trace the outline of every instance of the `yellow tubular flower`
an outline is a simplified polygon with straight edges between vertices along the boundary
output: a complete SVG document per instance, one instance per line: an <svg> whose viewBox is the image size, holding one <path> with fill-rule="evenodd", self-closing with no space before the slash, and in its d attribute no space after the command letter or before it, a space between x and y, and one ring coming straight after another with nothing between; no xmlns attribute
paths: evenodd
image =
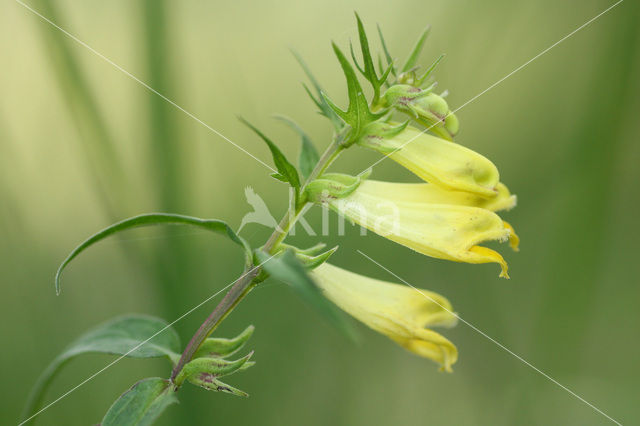
<svg viewBox="0 0 640 426"><path fill-rule="evenodd" d="M497 251L477 245L485 241L495 240L506 241L512 236L512 227L504 223L498 215L487 209L468 205L441 204L426 197L427 191L423 191L425 197L407 201L406 185L371 181L365 181L351 194L344 198L327 200L330 206L339 213L366 228L382 236L428 256L461 262L474 263L499 263L502 269L500 276L508 278L506 262ZM454 194L449 197L450 201L461 195Z"/></svg>
<svg viewBox="0 0 640 426"><path fill-rule="evenodd" d="M420 130L410 126L394 136L386 138L373 133L365 136L358 141L360 145L374 149L386 155L411 171L424 180L451 190L464 191L487 197L496 196L496 186L499 181L499 173L495 165L485 157L461 145L424 133Z"/></svg>
<svg viewBox="0 0 640 426"><path fill-rule="evenodd" d="M511 194L507 187L503 183L498 183L495 188L496 192L494 196L490 197L482 197L476 194L462 191L451 191L433 184L421 183L394 183L379 181L367 180L360 185L365 188L370 187L369 192L374 191L378 191L381 193L394 193L394 199L399 201L416 202L424 202L438 204L450 204L483 208L489 210L494 211L509 210L516 206L517 201L517 197Z"/></svg>
<svg viewBox="0 0 640 426"><path fill-rule="evenodd" d="M406 286L373 279L324 263L310 273L326 297L348 313L374 330L387 336L406 349L416 354L439 363L443 370L450 372L452 366L457 360L458 354L455 345L441 335L424 327L433 326L453 327L458 320L449 301L442 296L435 293Z"/></svg>

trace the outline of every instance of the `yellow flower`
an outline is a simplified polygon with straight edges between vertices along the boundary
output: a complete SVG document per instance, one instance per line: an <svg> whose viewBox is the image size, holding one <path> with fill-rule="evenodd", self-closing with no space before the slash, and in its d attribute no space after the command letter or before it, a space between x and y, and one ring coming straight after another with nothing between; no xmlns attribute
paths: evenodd
<svg viewBox="0 0 640 426"><path fill-rule="evenodd" d="M461 262L474 263L500 263L502 270L500 276L508 278L506 262L499 253L491 249L477 245L485 241L496 240L503 241L510 240L513 248L517 247L517 237L511 226L502 221L500 217L486 207L493 209L512 207L515 201L504 186L500 186L500 190L492 200L486 200L482 198L426 186L369 181L365 181L348 197L326 200L333 209L362 226L382 236L428 256Z"/></svg>
<svg viewBox="0 0 640 426"><path fill-rule="evenodd" d="M451 365L457 361L458 354L455 345L441 335L424 327L433 326L453 327L458 319L447 299L435 293L406 286L373 279L324 263L310 273L325 295L339 307L374 330L384 334L409 351L439 363L445 371L451 371Z"/></svg>
<svg viewBox="0 0 640 426"><path fill-rule="evenodd" d="M366 187L374 185L376 190L383 194L388 194L393 193L396 200L410 202L424 202L438 204L450 204L482 208L493 211L509 210L515 207L517 202L517 197L511 194L508 188L503 183L498 183L495 188L496 192L494 196L490 197L483 197L476 194L462 191L451 191L433 184L423 183L394 183L379 181L368 180L361 184Z"/></svg>
<svg viewBox="0 0 640 426"><path fill-rule="evenodd" d="M495 165L485 157L465 147L423 132L410 126L391 137L386 137L379 135L384 133L385 129L376 129L359 140L357 144L374 149L386 155L411 171L424 180L451 190L464 191L487 197L492 197L496 195L496 186L499 181L499 173Z"/></svg>

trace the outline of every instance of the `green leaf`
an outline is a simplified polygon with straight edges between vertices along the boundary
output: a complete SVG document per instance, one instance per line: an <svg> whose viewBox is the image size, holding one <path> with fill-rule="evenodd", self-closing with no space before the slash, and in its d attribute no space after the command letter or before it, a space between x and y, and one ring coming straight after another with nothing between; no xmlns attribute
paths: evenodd
<svg viewBox="0 0 640 426"><path fill-rule="evenodd" d="M358 139L366 125L382 117L387 112L373 113L370 111L366 97L354 71L351 65L344 55L335 43L332 43L333 49L339 61L346 78L348 91L349 105L346 111L342 110L336 105L323 93L325 100L340 118L352 128L352 132L345 144L346 145L353 143Z"/></svg>
<svg viewBox="0 0 640 426"><path fill-rule="evenodd" d="M382 75L380 79L377 76L366 33L364 26L358 14L355 13L358 29L359 38L364 65L363 70L359 67L351 46L351 54L354 62L359 70L371 84L374 92L372 104L376 104L378 102L380 94L380 89L385 82L392 68L389 64L386 71L381 71Z"/></svg>
<svg viewBox="0 0 640 426"><path fill-rule="evenodd" d="M422 83L426 80L436 67L439 63L445 56L445 54L441 54L434 62L426 71L423 76L419 78L416 84L418 86L422 85Z"/></svg>
<svg viewBox="0 0 640 426"><path fill-rule="evenodd" d="M301 149L298 162L301 173L306 178L310 175L319 160L319 155L311 139L297 123L286 116L278 115L276 118L286 123L291 128L299 134L301 138Z"/></svg>
<svg viewBox="0 0 640 426"><path fill-rule="evenodd" d="M389 52L380 26L378 25L377 24L377 28L379 36L385 57L387 64L387 65L390 69L391 73L395 76L397 75L396 72L393 59Z"/></svg>
<svg viewBox="0 0 640 426"><path fill-rule="evenodd" d="M153 317L141 315L127 315L109 321L99 325L83 335L67 347L48 367L38 379L31 392L23 413L23 418L26 418L38 410L41 405L46 389L60 369L70 360L79 355L90 353L101 353L119 355L134 358L166 357L171 361L177 361L180 356L181 347L178 335L165 321Z"/></svg>
<svg viewBox="0 0 640 426"><path fill-rule="evenodd" d="M334 304L324 297L320 289L311 278L302 264L297 258L293 250L286 250L281 257L272 257L261 250L257 250L256 254L266 272L272 277L289 285L304 299L323 314L348 337L353 340L357 340L354 328L342 311Z"/></svg>
<svg viewBox="0 0 640 426"><path fill-rule="evenodd" d="M292 54L303 70L311 82L315 89L317 94L317 97L312 94L308 87L304 83L303 86L307 93L319 109L321 114L330 120L336 130L340 130L343 126L343 123L333 110L327 103L322 95L323 89L316 79L303 59L295 50L291 50Z"/></svg>
<svg viewBox="0 0 640 426"><path fill-rule="evenodd" d="M244 248L247 261L250 263L252 258L251 250L246 241L237 235L229 225L222 221L211 219L204 219L176 214L158 213L149 213L129 218L114 224L98 232L86 240L74 249L62 263L56 272L55 281L56 294L60 294L60 278L63 271L68 264L77 256L87 248L107 237L122 231L135 228L165 224L189 225L199 227L220 234L225 235L232 241Z"/></svg>
<svg viewBox="0 0 640 426"><path fill-rule="evenodd" d="M101 426L147 426L152 424L168 406L178 402L173 385L167 380L155 377L141 380L117 399L109 409L102 420Z"/></svg>
<svg viewBox="0 0 640 426"><path fill-rule="evenodd" d="M223 338L207 338L198 349L193 358L208 357L212 357L223 358L231 355L241 349L252 335L255 329L253 325L250 325L239 335L234 338L229 339Z"/></svg>
<svg viewBox="0 0 640 426"><path fill-rule="evenodd" d="M402 68L401 72L406 72L410 70L414 67L423 48L425 42L429 34L430 30L430 26L427 26L417 41L412 50L405 64Z"/></svg>
<svg viewBox="0 0 640 426"><path fill-rule="evenodd" d="M279 180L287 182L294 188L298 189L301 185L298 173L296 169L287 159L277 146L259 130L243 118L239 117L240 121L246 125L258 135L268 146L271 152L275 164L279 174L272 176Z"/></svg>

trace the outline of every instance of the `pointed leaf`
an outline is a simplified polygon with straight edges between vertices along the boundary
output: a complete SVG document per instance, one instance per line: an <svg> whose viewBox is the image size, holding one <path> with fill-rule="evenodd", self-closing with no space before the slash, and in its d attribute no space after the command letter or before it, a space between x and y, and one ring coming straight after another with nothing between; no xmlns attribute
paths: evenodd
<svg viewBox="0 0 640 426"><path fill-rule="evenodd" d="M280 257L271 258L271 256L261 250L257 250L256 254L261 262L265 262L262 266L269 275L278 280L290 285L299 295L323 314L346 335L353 340L356 340L355 330L342 311L334 304L323 296L322 292L309 275L292 250L288 250Z"/></svg>
<svg viewBox="0 0 640 426"><path fill-rule="evenodd" d="M223 358L231 355L241 349L254 332L254 326L250 325L239 335L234 338L229 339L223 338L208 338L204 341L195 354L193 358L208 357L212 357Z"/></svg>
<svg viewBox="0 0 640 426"><path fill-rule="evenodd" d="M268 146L272 154L273 159L279 174L279 176L273 176L277 179L289 182L292 187L296 188L300 188L300 181L298 173L296 169L287 159L277 146L259 130L247 121L241 117L238 118L246 125L258 135Z"/></svg>
<svg viewBox="0 0 640 426"><path fill-rule="evenodd" d="M102 420L101 426L147 426L152 424L168 406L178 402L173 386L168 380L157 378L148 378L140 381L118 398L109 409Z"/></svg>
<svg viewBox="0 0 640 426"><path fill-rule="evenodd" d="M365 70L361 68L357 59L355 55L355 53L353 49L353 45L351 41L352 40L349 40L349 44L350 52L353 62L357 70L362 74L366 76Z"/></svg>
<svg viewBox="0 0 640 426"><path fill-rule="evenodd" d="M299 156L299 168L302 175L306 178L310 175L319 160L319 155L311 139L296 122L285 116L279 115L275 117L282 121L299 134L301 138L301 148Z"/></svg>
<svg viewBox="0 0 640 426"><path fill-rule="evenodd" d="M325 100L334 111L353 129L353 133L345 145L355 142L361 134L365 126L371 122L376 120L384 115L383 113L372 113L369 108L365 95L354 71L351 65L342 52L335 43L332 43L333 48L336 55L345 75L347 82L349 105L346 111L343 111L339 108L323 93Z"/></svg>
<svg viewBox="0 0 640 426"><path fill-rule="evenodd" d="M429 34L430 30L430 26L427 26L417 41L412 50L405 64L402 68L402 72L406 72L410 70L414 67L423 48L425 42Z"/></svg>
<svg viewBox="0 0 640 426"><path fill-rule="evenodd" d="M246 241L237 235L229 225L222 221L211 219L203 219L194 217L175 214L159 213L151 213L137 216L123 220L104 229L95 234L76 247L61 264L58 269L55 276L55 283L56 293L60 294L60 278L63 271L72 260L87 248L107 237L122 231L135 228L165 224L189 225L199 227L220 234L227 236L230 240L243 247L248 260L251 261L251 250Z"/></svg>
<svg viewBox="0 0 640 426"><path fill-rule="evenodd" d="M307 86L303 84L306 91L313 101L318 107L320 109L320 113L329 119L332 123L335 129L338 130L343 126L343 123L326 102L322 95L323 89L316 79L303 59L295 50L291 50L292 54L303 70L311 82L315 89L317 94L317 99L311 92Z"/></svg>
<svg viewBox="0 0 640 426"><path fill-rule="evenodd" d="M387 66L391 68L390 70L393 75L396 76L396 72L393 59L388 50L380 25L377 25L378 32L381 43L387 64Z"/></svg>
<svg viewBox="0 0 640 426"><path fill-rule="evenodd" d="M417 82L417 86L419 86L426 80L436 67L439 63L445 56L445 54L441 54L432 64L426 71L423 76L419 78Z"/></svg>
<svg viewBox="0 0 640 426"><path fill-rule="evenodd" d="M60 369L70 360L79 355L90 353L101 353L127 356L133 358L167 357L170 361L176 361L180 356L181 347L179 338L174 329L170 328L166 322L157 318L141 315L126 315L99 325L76 340L56 358L40 376L31 392L23 413L23 418L26 418L38 410L41 405L46 389Z"/></svg>
<svg viewBox="0 0 640 426"><path fill-rule="evenodd" d="M386 80L391 69L390 65L386 72L383 71L382 78L378 79L370 49L369 44L364 26L358 14L355 13L358 29L359 38L364 65L364 71L358 67L360 71L371 84L374 92L374 95L372 100L372 104L376 104L378 102L380 94L380 88ZM356 62L355 56L352 49L351 52L354 62Z"/></svg>

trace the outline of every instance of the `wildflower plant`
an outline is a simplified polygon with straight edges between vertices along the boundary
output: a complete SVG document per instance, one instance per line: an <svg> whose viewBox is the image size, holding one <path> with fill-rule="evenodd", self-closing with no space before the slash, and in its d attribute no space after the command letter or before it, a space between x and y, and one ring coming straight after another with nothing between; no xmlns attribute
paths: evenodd
<svg viewBox="0 0 640 426"><path fill-rule="evenodd" d="M40 408L47 387L61 366L72 358L85 353L106 353L135 358L164 357L172 366L165 378L156 377L140 380L118 398L103 417L102 426L151 424L168 406L176 402L179 389L188 383L209 390L244 396L248 394L227 383L229 376L253 367L253 352L242 352L255 327L251 326L234 338L211 337L215 329L251 291L269 278L286 282L346 334L353 337L353 326L343 311L410 351L435 362L449 373L459 354L454 343L430 328L454 326L458 318L450 302L440 294L363 276L326 263L338 248L327 249L322 243L305 250L284 242L299 217L312 205L323 205L382 236L430 257L469 263L499 263L502 277L508 278L506 262L500 253L481 244L489 240L508 241L514 250L519 243L513 227L499 217L497 212L515 207L516 198L500 180L496 166L485 157L453 141L459 131L459 122L442 95L436 94L433 73L442 55L424 70L416 64L430 30L424 30L402 66L391 56L379 26L382 53L374 60L364 26L356 14L361 60L350 45L351 63L335 42L332 46L347 82L348 106L343 110L325 93L302 59L294 53L313 86L304 86L314 104L335 129L332 141L320 156L310 138L294 121L279 117L301 135L301 149L297 167L287 159L275 142L244 119L240 119L268 145L277 171L270 176L286 184L293 193L288 211L263 245L250 244L224 221L164 213L150 213L126 219L96 233L73 250L60 266L55 277L55 289L59 295L61 273L81 252L107 237L129 229L159 225L186 225L210 231L233 241L244 258L244 271L183 348L178 335L164 320L141 315L123 316L101 325L80 337L52 362L35 385L23 415L30 421ZM326 171L336 158L347 151L366 148L379 152L417 175L425 183L393 183L374 180L371 168L356 176ZM372 87L368 97L363 89L357 73ZM390 219L383 206L393 206L395 214Z"/></svg>

